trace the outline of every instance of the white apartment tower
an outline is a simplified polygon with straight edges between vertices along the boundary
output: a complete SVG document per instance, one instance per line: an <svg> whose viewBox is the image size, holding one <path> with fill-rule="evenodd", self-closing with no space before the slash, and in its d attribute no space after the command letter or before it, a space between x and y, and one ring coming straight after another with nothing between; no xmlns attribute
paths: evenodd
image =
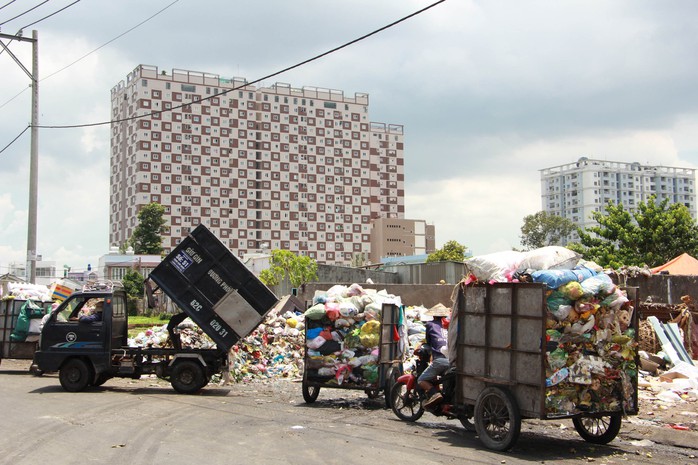
<svg viewBox="0 0 698 465"><path fill-rule="evenodd" d="M170 74L152 66L140 65L112 90L110 188L110 244L119 246L129 239L138 221L136 216L142 207L154 201L165 207L168 230L162 245L167 253L200 222L206 225L238 256L265 248L286 250L310 256L321 263L349 264L355 254L369 255L371 222L375 218L404 218L404 135L402 126L369 121L369 97L363 92L347 98L342 91L310 87L296 88L280 83L267 87L255 87L242 78L222 79L218 75L174 69Z"/></svg>
<svg viewBox="0 0 698 465"><path fill-rule="evenodd" d="M658 202L668 198L670 203L680 203L686 205L695 220L696 216L695 169L642 165L636 162L631 163L596 160L583 157L576 162L540 170L543 211L567 218L580 227L585 228L596 225L591 213L604 211L609 200L616 204L622 204L627 211L635 212L640 202L647 202L651 195L656 195ZM576 233L568 240L575 241L579 239Z"/></svg>

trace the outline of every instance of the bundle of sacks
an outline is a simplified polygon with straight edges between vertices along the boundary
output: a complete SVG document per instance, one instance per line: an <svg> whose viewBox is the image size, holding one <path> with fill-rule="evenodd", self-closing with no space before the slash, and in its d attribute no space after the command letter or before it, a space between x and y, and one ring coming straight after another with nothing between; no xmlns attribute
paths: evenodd
<svg viewBox="0 0 698 465"><path fill-rule="evenodd" d="M472 257L464 262L468 271L477 281L486 282L517 282L522 274L534 273L534 282L539 276L542 280L544 277L535 275L535 272L542 270L571 270L578 266L581 258L579 254L564 247L554 246L549 246L526 252L512 251L505 251Z"/></svg>
<svg viewBox="0 0 698 465"><path fill-rule="evenodd" d="M385 303L401 306L400 298L384 291L364 290L358 283L350 286L335 285L326 292L316 292L312 306L305 311L306 337L306 373L308 380L321 383L368 388L377 388L379 380L379 351L382 309ZM407 337L398 337L398 340L407 344Z"/></svg>
<svg viewBox="0 0 698 465"><path fill-rule="evenodd" d="M637 371L635 360L637 350L636 329L631 327L634 308L625 291L617 287L597 264L580 259L577 253L561 247L546 247L529 252L504 252L477 257L466 261L472 274L469 281L500 282L527 282L544 283L546 287L546 410L549 415L568 415L587 412L609 412L634 410L634 395L636 387Z"/></svg>

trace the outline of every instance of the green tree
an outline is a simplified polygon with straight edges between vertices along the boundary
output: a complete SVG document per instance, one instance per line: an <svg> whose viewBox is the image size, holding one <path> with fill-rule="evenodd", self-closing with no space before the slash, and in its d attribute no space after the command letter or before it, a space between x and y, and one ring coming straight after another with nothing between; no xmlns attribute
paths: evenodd
<svg viewBox="0 0 698 465"><path fill-rule="evenodd" d="M576 230L575 224L569 219L542 211L524 217L524 223L521 229L521 243L525 250L530 250L547 246L557 245L561 245L563 239Z"/></svg>
<svg viewBox="0 0 698 465"><path fill-rule="evenodd" d="M317 272L317 262L309 257L303 255L299 256L289 251L283 250L272 250L269 268L262 271L259 277L261 281L270 286L279 285L287 276L292 286L297 288L306 283L318 279Z"/></svg>
<svg viewBox="0 0 698 465"><path fill-rule="evenodd" d="M133 315L137 314L137 303L142 300L144 291L144 278L139 272L133 269L129 269L124 275L121 281L126 292L128 301L127 305L129 310L129 315Z"/></svg>
<svg viewBox="0 0 698 465"><path fill-rule="evenodd" d="M462 262L465 258L465 253L468 248L454 240L452 240L445 243L443 247L432 253L428 257L426 261L427 263L443 261L458 261Z"/></svg>
<svg viewBox="0 0 698 465"><path fill-rule="evenodd" d="M150 254L154 255L161 254L163 250L162 243L162 235L166 230L164 215L165 209L162 205L152 202L141 209L138 214L139 223L134 230L130 242L134 249L134 254Z"/></svg>
<svg viewBox="0 0 698 465"><path fill-rule="evenodd" d="M585 259L592 260L604 267L618 268L622 266L657 266L685 252L695 255L698 251L698 226L685 205L677 203L669 205L668 198L656 203L656 196L651 196L646 203L641 201L635 214L625 210L622 204L607 203L606 212L595 212L591 215L598 225L579 231L580 239L580 247L574 247L576 251L581 251Z"/></svg>

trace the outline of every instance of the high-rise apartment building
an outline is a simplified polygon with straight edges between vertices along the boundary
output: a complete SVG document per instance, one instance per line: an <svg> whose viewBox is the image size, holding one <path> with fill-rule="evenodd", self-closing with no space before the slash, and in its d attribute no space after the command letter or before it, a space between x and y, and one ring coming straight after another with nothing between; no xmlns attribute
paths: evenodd
<svg viewBox="0 0 698 465"><path fill-rule="evenodd" d="M368 94L358 93L348 98L342 91L309 87L297 88L278 83L269 87L255 87L242 78L224 79L214 74L177 70L168 73L152 66L140 65L112 89L110 243L119 246L131 237L141 207L155 201L165 206L168 229L162 246L169 252L200 222L206 225L238 256L265 248L287 250L309 256L322 263L349 264L355 254L369 255L371 219L404 217L404 139L403 126L370 122Z"/></svg>
<svg viewBox="0 0 698 465"><path fill-rule="evenodd" d="M380 218L373 221L371 236L371 252L368 259L373 263L380 263L381 258L430 254L436 251L435 242L435 226L428 224L423 220L402 219L394 218Z"/></svg>
<svg viewBox="0 0 698 465"><path fill-rule="evenodd" d="M623 204L624 209L635 212L640 202L647 202L652 195L656 195L658 202L668 198L670 203L680 203L686 205L694 219L696 216L695 169L642 165L636 162L631 163L596 160L583 157L576 162L540 170L543 211L567 218L580 227L585 228L596 225L591 213L604 211L609 200L616 204ZM577 241L579 236L575 233L568 241Z"/></svg>

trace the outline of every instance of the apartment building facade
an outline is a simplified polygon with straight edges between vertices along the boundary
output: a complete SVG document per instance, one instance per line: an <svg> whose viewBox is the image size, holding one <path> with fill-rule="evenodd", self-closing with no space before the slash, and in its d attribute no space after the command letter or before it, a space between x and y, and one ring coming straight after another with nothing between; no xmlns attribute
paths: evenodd
<svg viewBox="0 0 698 465"><path fill-rule="evenodd" d="M296 88L280 83L267 87L250 86L243 78L224 79L217 75L183 70L161 71L155 66L140 65L112 89L110 188L110 244L119 246L129 239L138 223L137 214L143 206L155 201L165 207L168 229L162 245L167 253L200 222L207 226L238 256L259 251L263 248L282 249L309 256L321 263L348 264L358 254L369 255L371 221L380 218L404 218L404 131L401 125L370 122L368 93L356 93L352 98L337 90L310 87Z"/></svg>
<svg viewBox="0 0 698 465"><path fill-rule="evenodd" d="M634 213L641 202L646 202L653 194L660 202L668 197L670 203L681 203L687 207L694 219L698 217L697 212L694 169L647 165L636 163L619 162L591 159L582 156L577 162L557 166L540 170L541 176L542 209L546 212L567 218L580 227L585 228L596 225L592 217L592 212L604 212L608 201L623 205L626 210ZM575 232L567 241L573 242L579 239Z"/></svg>
<svg viewBox="0 0 698 465"><path fill-rule="evenodd" d="M423 220L392 218L380 218L373 221L371 235L371 251L369 258L371 263L380 263L382 258L390 258L430 254L436 251L435 242L435 226Z"/></svg>

